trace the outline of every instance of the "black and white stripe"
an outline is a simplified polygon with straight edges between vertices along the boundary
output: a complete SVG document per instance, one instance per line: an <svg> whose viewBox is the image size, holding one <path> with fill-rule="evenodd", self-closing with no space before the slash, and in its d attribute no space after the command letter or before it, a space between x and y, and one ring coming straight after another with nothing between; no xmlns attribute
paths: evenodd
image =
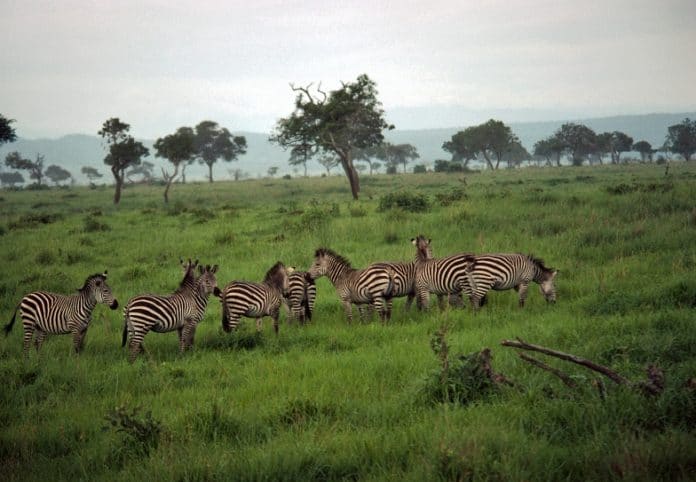
<svg viewBox="0 0 696 482"><path fill-rule="evenodd" d="M64 295L41 291L32 292L24 296L17 307L9 324L4 327L6 335L10 332L14 324L17 312L19 309L24 329L23 346L24 355L27 356L33 337L37 353L48 334L72 334L74 350L79 353L83 347L85 335L91 319L91 314L97 303L103 303L109 305L111 309L116 309L119 305L106 281L107 275L106 271L102 274L94 274L86 279L82 288L75 295Z"/></svg>
<svg viewBox="0 0 696 482"><path fill-rule="evenodd" d="M222 305L222 327L226 333L237 329L242 316L256 319L257 330L261 330L261 324L263 316L270 316L273 320L273 327L276 334L278 333L278 320L281 305L288 289L288 270L281 262L277 262L266 274L263 282L259 283L244 281L234 281L226 285L222 291L217 290L216 295L220 298Z"/></svg>
<svg viewBox="0 0 696 482"><path fill-rule="evenodd" d="M387 299L387 310L390 316L392 307L392 299L399 297L407 297L405 307L407 312L416 296L415 282L416 280L416 260L409 262L379 262L371 264L369 267L385 269L390 270L392 279L392 286L389 299Z"/></svg>
<svg viewBox="0 0 696 482"><path fill-rule="evenodd" d="M348 322L352 321L352 304L358 305L362 316L364 313L362 309L364 304L375 309L379 314L383 322L389 319L388 301L391 297L394 272L387 266L373 266L362 269L354 269L347 260L330 249L320 247L315 253L315 260L309 271L310 275L315 278L322 276L327 276L336 289L338 295L344 307Z"/></svg>
<svg viewBox="0 0 696 482"><path fill-rule="evenodd" d="M290 319L298 320L302 325L307 321L311 320L316 298L316 288L315 281L308 272L302 271L294 271L289 276L287 294L286 299L289 311Z"/></svg>
<svg viewBox="0 0 696 482"><path fill-rule="evenodd" d="M416 276L415 287L418 304L420 308L426 310L429 306L429 297L431 293L436 294L442 307L445 296L449 296L452 301L460 297L462 292L469 293L473 290L469 289L470 277L470 271L474 263L474 256L469 253L462 253L440 258L433 258L430 243L432 241L421 235L411 240L416 247Z"/></svg>
<svg viewBox="0 0 696 482"><path fill-rule="evenodd" d="M181 352L193 346L193 341L197 325L203 318L207 305L209 295L216 289L217 285L215 274L219 266L199 266L199 276L195 278L195 269L198 261L192 264L190 260L179 288L173 294L165 296L155 295L140 295L131 299L126 306L122 342L124 347L130 333L129 354L129 361L132 363L143 349L142 344L145 335L150 331L161 333L177 330L179 339L179 348Z"/></svg>
<svg viewBox="0 0 696 482"><path fill-rule="evenodd" d="M507 290L513 288L519 292L519 306L523 307L525 302L529 283L533 281L539 285L540 290L547 302L555 302L556 294L554 282L557 271L544 265L543 260L531 256L518 253L511 254L483 254L475 256L475 262L470 274L472 281L471 285L473 289L467 293L475 309L479 307L481 300L489 290Z"/></svg>

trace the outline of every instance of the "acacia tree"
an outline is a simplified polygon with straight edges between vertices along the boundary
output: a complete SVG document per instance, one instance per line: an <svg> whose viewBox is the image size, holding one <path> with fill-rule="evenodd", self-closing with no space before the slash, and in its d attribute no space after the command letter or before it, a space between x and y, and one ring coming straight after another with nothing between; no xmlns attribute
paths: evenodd
<svg viewBox="0 0 696 482"><path fill-rule="evenodd" d="M37 154L36 161L32 161L26 158L23 158L19 152L15 151L8 153L5 159L5 164L12 169L25 170L29 172L29 178L37 180L37 185L41 186L44 175L43 168L44 160L44 156Z"/></svg>
<svg viewBox="0 0 696 482"><path fill-rule="evenodd" d="M247 143L245 136L233 136L227 128L221 127L215 122L207 120L199 123L195 128L195 142L196 156L200 163L208 166L209 173L208 178L211 183L213 182L213 165L218 159L222 159L228 162L236 160L238 156L246 153Z"/></svg>
<svg viewBox="0 0 696 482"><path fill-rule="evenodd" d="M97 133L104 139L108 147L108 153L104 159L104 164L109 165L115 180L115 185L114 204L119 204L125 177L125 170L130 167L136 166L141 163L141 158L149 155L149 150L140 142L135 140L128 132L130 128L129 124L121 122L118 118L109 118Z"/></svg>
<svg viewBox="0 0 696 482"><path fill-rule="evenodd" d="M519 141L510 128L501 121L491 119L485 123L475 126L470 127L459 133L461 135L459 139L464 150L473 153L480 153L486 161L488 167L492 170L497 170L505 154L514 148L514 144ZM493 156L496 160L496 164L493 165L492 160Z"/></svg>
<svg viewBox="0 0 696 482"><path fill-rule="evenodd" d="M65 181L72 178L72 174L67 170L57 165L51 165L46 168L45 175L47 177L57 186L59 182Z"/></svg>
<svg viewBox="0 0 696 482"><path fill-rule="evenodd" d="M565 150L565 146L561 139L556 134L536 142L534 148L534 155L542 157L545 159L548 166L552 166L552 160L556 162L556 166L561 166L561 158Z"/></svg>
<svg viewBox="0 0 696 482"><path fill-rule="evenodd" d="M20 172L13 171L11 172L0 172L0 184L4 185L8 185L12 187L16 184L24 183L24 179Z"/></svg>
<svg viewBox="0 0 696 482"><path fill-rule="evenodd" d="M296 146L303 140L325 153L336 155L349 181L353 198L358 200L360 188L358 173L353 163L357 149L363 149L380 144L384 139L382 130L394 128L384 120L384 112L377 97L376 83L363 73L352 83L343 83L341 88L328 93L323 92L320 85L312 92L312 83L306 87L296 87L291 84L291 89L297 93L295 100L295 109L288 117L279 119L270 140L285 148Z"/></svg>
<svg viewBox="0 0 696 482"><path fill-rule="evenodd" d="M388 165L396 167L397 164L403 164L403 172L406 173L406 164L411 161L420 158L416 147L410 144L402 144L394 145L390 143L384 143L382 148L384 149L385 155L385 159Z"/></svg>
<svg viewBox="0 0 696 482"><path fill-rule="evenodd" d="M642 140L637 142L632 146L632 150L639 152L641 155L641 160L644 162L649 161L647 162L652 162L652 156L655 151L652 147L650 143L644 140Z"/></svg>
<svg viewBox="0 0 696 482"><path fill-rule="evenodd" d="M168 204L168 195L171 185L179 174L179 170L181 166L185 166L196 154L195 141L195 134L193 129L189 127L181 127L173 134L168 135L163 138L158 138L154 144L156 152L156 157L161 157L166 159L175 166L172 175L162 167L162 172L166 185L164 192L164 201Z"/></svg>
<svg viewBox="0 0 696 482"><path fill-rule="evenodd" d="M667 134L664 147L669 151L680 155L688 162L696 150L696 120L693 121L686 117L681 123L674 125L668 127L668 134Z"/></svg>
<svg viewBox="0 0 696 482"><path fill-rule="evenodd" d="M95 168L90 166L83 166L81 169L81 173L85 175L89 180L91 185L93 185L95 180L100 178L104 176Z"/></svg>
<svg viewBox="0 0 696 482"><path fill-rule="evenodd" d="M507 167L511 168L519 166L525 161L529 160L531 157L529 153L519 141L514 141L511 145L509 149L503 154L503 160L507 163Z"/></svg>
<svg viewBox="0 0 696 482"><path fill-rule="evenodd" d="M384 152L380 145L378 146L373 146L362 149L355 149L353 157L354 161L366 163L369 168L369 174L371 175L380 168L382 164L379 160L384 161ZM358 166L355 167L360 170Z"/></svg>
<svg viewBox="0 0 696 482"><path fill-rule="evenodd" d="M469 161L476 159L476 152L471 150L472 147L469 142L469 135L464 133L462 130L451 136L450 140L443 143L442 148L444 151L449 152L452 156L452 162L462 166L462 169L466 169L468 165Z"/></svg>
<svg viewBox="0 0 696 482"><path fill-rule="evenodd" d="M302 142L292 147L289 159L288 161L291 166L303 166L304 172L304 177L307 177L307 163L317 152L316 148L312 145L306 142Z"/></svg>
<svg viewBox="0 0 696 482"><path fill-rule="evenodd" d="M5 143L10 143L16 141L16 133L14 128L10 125L16 121L13 119L9 119L0 114L0 146Z"/></svg>
<svg viewBox="0 0 696 482"><path fill-rule="evenodd" d="M318 160L319 164L320 164L325 168L327 172L327 176L330 176L331 172L331 169L338 166L340 161L334 156L330 154L325 154L320 156Z"/></svg>
<svg viewBox="0 0 696 482"><path fill-rule="evenodd" d="M633 144L633 138L622 132L618 131L613 131L610 135L610 141L609 145L613 164L620 164L620 157L621 153L631 151Z"/></svg>
<svg viewBox="0 0 696 482"><path fill-rule="evenodd" d="M592 129L582 124L568 123L562 125L560 129L554 134L563 144L566 152L570 155L571 159L574 164L581 164L584 160L595 148L597 135Z"/></svg>

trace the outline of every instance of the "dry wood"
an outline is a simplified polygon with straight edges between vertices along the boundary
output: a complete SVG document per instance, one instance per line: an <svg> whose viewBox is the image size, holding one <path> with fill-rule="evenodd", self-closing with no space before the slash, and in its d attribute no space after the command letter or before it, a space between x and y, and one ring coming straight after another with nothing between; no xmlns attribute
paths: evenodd
<svg viewBox="0 0 696 482"><path fill-rule="evenodd" d="M607 367L595 363L590 360L570 354L551 349L541 346L528 343L518 338L515 340L504 340L500 343L504 346L539 352L581 365L592 370L600 373L618 384L630 385L630 381Z"/></svg>
<svg viewBox="0 0 696 482"><path fill-rule="evenodd" d="M479 354L478 358L481 367L488 378L492 381L497 384L503 384L511 386L515 386L514 382L513 382L502 374L495 372L492 368L491 360L492 358L491 350L488 348L484 348Z"/></svg>
<svg viewBox="0 0 696 482"><path fill-rule="evenodd" d="M522 352L517 352L518 356L525 361L537 367L547 371L555 375L562 380L564 384L571 388L576 388L577 384L570 376L560 370L550 366L545 363Z"/></svg>

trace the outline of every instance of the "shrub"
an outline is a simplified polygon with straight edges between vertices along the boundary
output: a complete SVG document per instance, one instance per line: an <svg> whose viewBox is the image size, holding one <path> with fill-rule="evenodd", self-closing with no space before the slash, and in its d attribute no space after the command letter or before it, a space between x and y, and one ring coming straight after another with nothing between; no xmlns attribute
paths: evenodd
<svg viewBox="0 0 696 482"><path fill-rule="evenodd" d="M457 201L463 200L467 198L467 196L463 188L459 187L455 187L446 193L438 193L434 196L441 206L448 206Z"/></svg>
<svg viewBox="0 0 696 482"><path fill-rule="evenodd" d="M415 165L413 169L413 173L426 173L427 171L427 169L425 165L421 164L417 165Z"/></svg>
<svg viewBox="0 0 696 482"><path fill-rule="evenodd" d="M105 417L108 424L104 429L108 430L110 429L125 436L123 441L126 451L142 457L148 457L151 450L157 448L162 430L162 424L153 418L151 411L147 411L143 417L139 415L140 409L137 407L131 410L124 406L120 406L110 411Z"/></svg>
<svg viewBox="0 0 696 482"><path fill-rule="evenodd" d="M363 207L358 205L354 205L349 207L349 213L351 217L363 217L367 215L367 210Z"/></svg>
<svg viewBox="0 0 696 482"><path fill-rule="evenodd" d="M26 228L31 228L39 225L40 224L51 224L64 218L63 215L56 213L40 213L33 213L21 216L19 219L8 224L9 229Z"/></svg>
<svg viewBox="0 0 696 482"><path fill-rule="evenodd" d="M90 215L84 219L83 226L83 232L99 232L108 231L111 229L109 225L100 222L94 215Z"/></svg>
<svg viewBox="0 0 696 482"><path fill-rule="evenodd" d="M413 212L427 212L429 209L429 205L428 198L422 194L403 191L399 192L391 193L380 198L378 210L381 211L386 211L390 209L401 209Z"/></svg>

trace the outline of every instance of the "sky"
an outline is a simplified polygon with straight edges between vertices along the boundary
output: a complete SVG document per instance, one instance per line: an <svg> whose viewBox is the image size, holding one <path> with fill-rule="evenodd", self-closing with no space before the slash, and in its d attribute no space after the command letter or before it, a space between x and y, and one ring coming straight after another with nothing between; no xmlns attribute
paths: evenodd
<svg viewBox="0 0 696 482"><path fill-rule="evenodd" d="M321 85L324 90L336 89L364 73L375 81L387 119L398 129L458 127L480 123L492 117L508 122L567 120L614 115L696 111L696 0L504 0L452 1L312 0L292 1L50 0L0 0L0 114L15 120L14 127L21 138L56 137L75 133L96 134L105 120L115 116L130 124L134 137L154 139L209 118L233 132L270 132L278 119L292 112L294 95L289 85Z"/></svg>

